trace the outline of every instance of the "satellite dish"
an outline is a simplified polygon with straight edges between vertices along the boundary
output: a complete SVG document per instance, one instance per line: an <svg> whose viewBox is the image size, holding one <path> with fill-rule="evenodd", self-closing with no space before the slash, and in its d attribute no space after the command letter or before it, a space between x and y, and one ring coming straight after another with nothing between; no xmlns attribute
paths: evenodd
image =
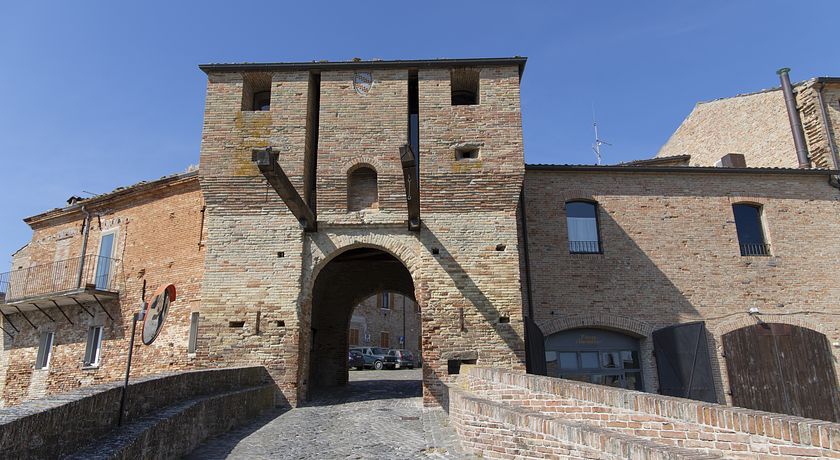
<svg viewBox="0 0 840 460"><path fill-rule="evenodd" d="M152 299L147 305L143 323L142 338L144 345L150 345L158 336L167 314L170 303L176 300L176 290L174 285L170 284L161 286L155 293Z"/></svg>

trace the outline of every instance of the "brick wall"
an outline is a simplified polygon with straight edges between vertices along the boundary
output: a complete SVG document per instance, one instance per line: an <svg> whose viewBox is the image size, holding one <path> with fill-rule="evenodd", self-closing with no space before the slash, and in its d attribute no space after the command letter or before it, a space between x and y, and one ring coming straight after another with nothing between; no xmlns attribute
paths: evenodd
<svg viewBox="0 0 840 460"><path fill-rule="evenodd" d="M410 298L398 293L389 293L391 299L390 308L386 310L381 308L381 294L369 297L357 305L353 312L349 327L358 330L359 337L358 346L381 346L380 339L381 332L387 332L391 341L385 347L392 348L405 348L413 352L416 358L420 357L420 349L419 345L421 316L416 303ZM404 323L406 340L404 347L400 346L399 337L403 335L403 327ZM370 341L366 343L364 339L366 333L370 335ZM405 321L403 321L403 312L405 312Z"/></svg>
<svg viewBox="0 0 840 460"><path fill-rule="evenodd" d="M758 307L762 321L800 325L827 335L829 343L840 341L840 323L835 314L837 297L840 291L833 279L833 259L827 255L840 251L840 234L836 231L839 191L829 185L827 175L802 174L640 173L607 168L592 172L527 170L525 189L535 321L545 335L580 327L607 328L640 338L642 372L646 391L659 391L650 333L661 327L702 320L709 331L711 360L719 402L729 401L726 361L722 354L721 335L756 322L747 310ZM569 254L564 202L581 198L597 201L603 254ZM741 257L731 204L744 201L763 204L763 216L771 257ZM835 360L840 357L834 347Z"/></svg>
<svg viewBox="0 0 840 460"><path fill-rule="evenodd" d="M54 308L43 308L52 319L37 311L9 315L9 319L21 331L17 333L6 323L4 327L15 334L13 339L4 333L1 353L5 374L0 384L3 405L7 405L53 393L66 391L82 386L118 380L124 375L132 315L138 310L143 281L147 281L147 299L160 284L171 283L176 284L177 300L172 305L164 327L156 342L150 346L137 345L134 356L133 375L139 376L192 367L196 361L187 351L190 312L198 310L203 272L202 199L196 174L189 174L114 195L90 200L85 208L93 215L87 250L87 254L98 254L101 233L116 231L114 258L119 260L113 269L114 285L119 291L119 298L103 303L104 310L95 302L85 305L86 311L77 306L62 307L63 313ZM32 240L25 250L25 262L20 253L16 256L14 268L52 263L56 260L79 257L82 246L83 213L77 208L67 208L26 219L33 229ZM88 328L95 325L104 326L100 366L83 369ZM55 332L55 343L49 369L33 369L40 335L46 331Z"/></svg>
<svg viewBox="0 0 840 460"><path fill-rule="evenodd" d="M553 458L559 455L586 458L794 458L840 458L840 424L674 398L559 379L522 374L500 369L465 366L458 384L450 388L449 410L451 421L468 449L487 458Z"/></svg>
<svg viewBox="0 0 840 460"><path fill-rule="evenodd" d="M691 155L690 165L699 166L712 166L723 156L729 153L739 153L744 155L748 167L799 167L782 91L777 88L764 91L698 103L656 155L660 157L686 154ZM795 86L796 96L812 166L836 169L836 145L832 153L832 141L836 144L836 134L840 121L838 110L840 106L840 85L833 83L821 84L812 79ZM826 113L826 119L822 115L818 93L822 90L822 103Z"/></svg>

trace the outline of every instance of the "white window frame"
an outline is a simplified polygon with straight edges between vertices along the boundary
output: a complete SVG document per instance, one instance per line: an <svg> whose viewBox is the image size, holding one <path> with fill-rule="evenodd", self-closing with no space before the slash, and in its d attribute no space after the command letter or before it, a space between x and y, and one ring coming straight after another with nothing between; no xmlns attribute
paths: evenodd
<svg viewBox="0 0 840 460"><path fill-rule="evenodd" d="M40 370L49 369L52 353L52 349L54 345L54 332L43 332L39 339L39 346L36 358L35 368ZM43 361L43 366L40 362Z"/></svg>
<svg viewBox="0 0 840 460"><path fill-rule="evenodd" d="M196 353L197 345L197 339L199 323L200 316L200 312L190 312L190 325L187 351L189 355L193 355Z"/></svg>
<svg viewBox="0 0 840 460"><path fill-rule="evenodd" d="M84 367L99 367L101 360L101 349L104 331L104 327L100 325L95 326L91 326L88 330L87 342L83 364ZM96 335L94 345L94 332L98 330L98 335Z"/></svg>
<svg viewBox="0 0 840 460"><path fill-rule="evenodd" d="M116 227L100 232L99 244L96 254L97 260L96 266L94 270L94 282L96 282L96 277L99 271L100 260L99 257L106 257L110 259L110 263L107 275L108 275L108 279L106 285L110 286L114 273L115 268L113 262L115 252L116 254L119 240L119 227ZM110 254L106 256L102 255L101 253L102 239L109 235L113 235L113 241Z"/></svg>

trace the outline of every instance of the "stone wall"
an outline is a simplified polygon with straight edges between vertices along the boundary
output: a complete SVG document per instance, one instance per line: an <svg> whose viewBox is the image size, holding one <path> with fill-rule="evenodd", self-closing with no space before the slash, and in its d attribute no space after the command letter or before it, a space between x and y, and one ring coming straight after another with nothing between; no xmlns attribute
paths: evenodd
<svg viewBox="0 0 840 460"><path fill-rule="evenodd" d="M95 301L85 305L86 311L74 304L61 310L41 304L49 318L38 310L9 316L9 320L20 330L17 334L7 321L3 327L14 334L14 339L4 333L0 355L6 373L0 384L0 403L8 405L49 394L120 379L124 374L132 316L139 308L143 281L147 284L147 301L160 284L176 284L177 300L172 305L164 327L156 342L150 346L141 346L138 338L134 355L134 375L138 376L191 368L197 359L187 353L190 313L198 310L203 272L204 247L202 198L196 174L190 173L128 188L82 202L92 215L87 254L99 254L100 237L105 232L116 232L112 286L119 291L118 299L104 302L101 308ZM15 256L15 269L32 267L81 256L84 213L76 206L49 212L26 219L33 230L32 242ZM95 367L82 366L89 326L104 326L100 365ZM47 331L55 332L55 343L48 369L34 369L40 334Z"/></svg>
<svg viewBox="0 0 840 460"><path fill-rule="evenodd" d="M0 410L0 448L5 456L19 458L56 458L76 451L94 440L101 439L117 427L118 411L122 386L119 382L95 386L24 403L15 407ZM183 372L178 374L136 379L130 384L126 401L125 425L169 406L203 396L214 395L265 385L268 377L264 369L256 367ZM209 425L196 420L183 424L200 437L205 436ZM158 443L179 445L176 430L168 433L159 432ZM270 392L269 399L260 406L263 410L272 407L273 398ZM237 412L231 411L231 416Z"/></svg>
<svg viewBox="0 0 840 460"><path fill-rule="evenodd" d="M646 391L659 391L651 333L664 326L704 320L710 335L710 353L719 402L729 401L726 361L722 354L721 335L757 321L747 311L757 308L763 321L799 325L826 335L830 343L840 341L840 323L835 313L840 288L834 279L832 255L840 251L837 214L840 192L828 184L827 174L762 174L679 172L646 173L613 167L584 172L560 168L552 171L529 169L526 174L525 191L535 321L545 336L572 328L605 328L640 338L642 372ZM569 250L564 202L577 198L597 201L602 254L572 254ZM771 253L769 257L741 257L731 206L739 201L762 204L764 226ZM834 346L835 362L840 357Z"/></svg>
<svg viewBox="0 0 840 460"><path fill-rule="evenodd" d="M840 424L649 394L559 379L510 372L506 370L465 366L457 385L450 387L449 413L451 421L466 448L486 458L637 458L641 459L704 458L840 458Z"/></svg>

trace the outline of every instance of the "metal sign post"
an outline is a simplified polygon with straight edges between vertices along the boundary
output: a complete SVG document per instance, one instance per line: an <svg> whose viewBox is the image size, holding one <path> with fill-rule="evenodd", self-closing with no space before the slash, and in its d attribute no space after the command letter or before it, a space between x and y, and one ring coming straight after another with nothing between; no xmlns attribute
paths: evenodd
<svg viewBox="0 0 840 460"><path fill-rule="evenodd" d="M131 334L124 383L121 395L117 425L121 426L123 421L131 366L136 332L136 326L139 320L143 322L142 340L145 345L151 345L157 337L161 330L170 304L176 297L175 286L170 284L162 286L158 289L150 302L145 303L145 290L146 284L144 279L140 312L133 314Z"/></svg>

